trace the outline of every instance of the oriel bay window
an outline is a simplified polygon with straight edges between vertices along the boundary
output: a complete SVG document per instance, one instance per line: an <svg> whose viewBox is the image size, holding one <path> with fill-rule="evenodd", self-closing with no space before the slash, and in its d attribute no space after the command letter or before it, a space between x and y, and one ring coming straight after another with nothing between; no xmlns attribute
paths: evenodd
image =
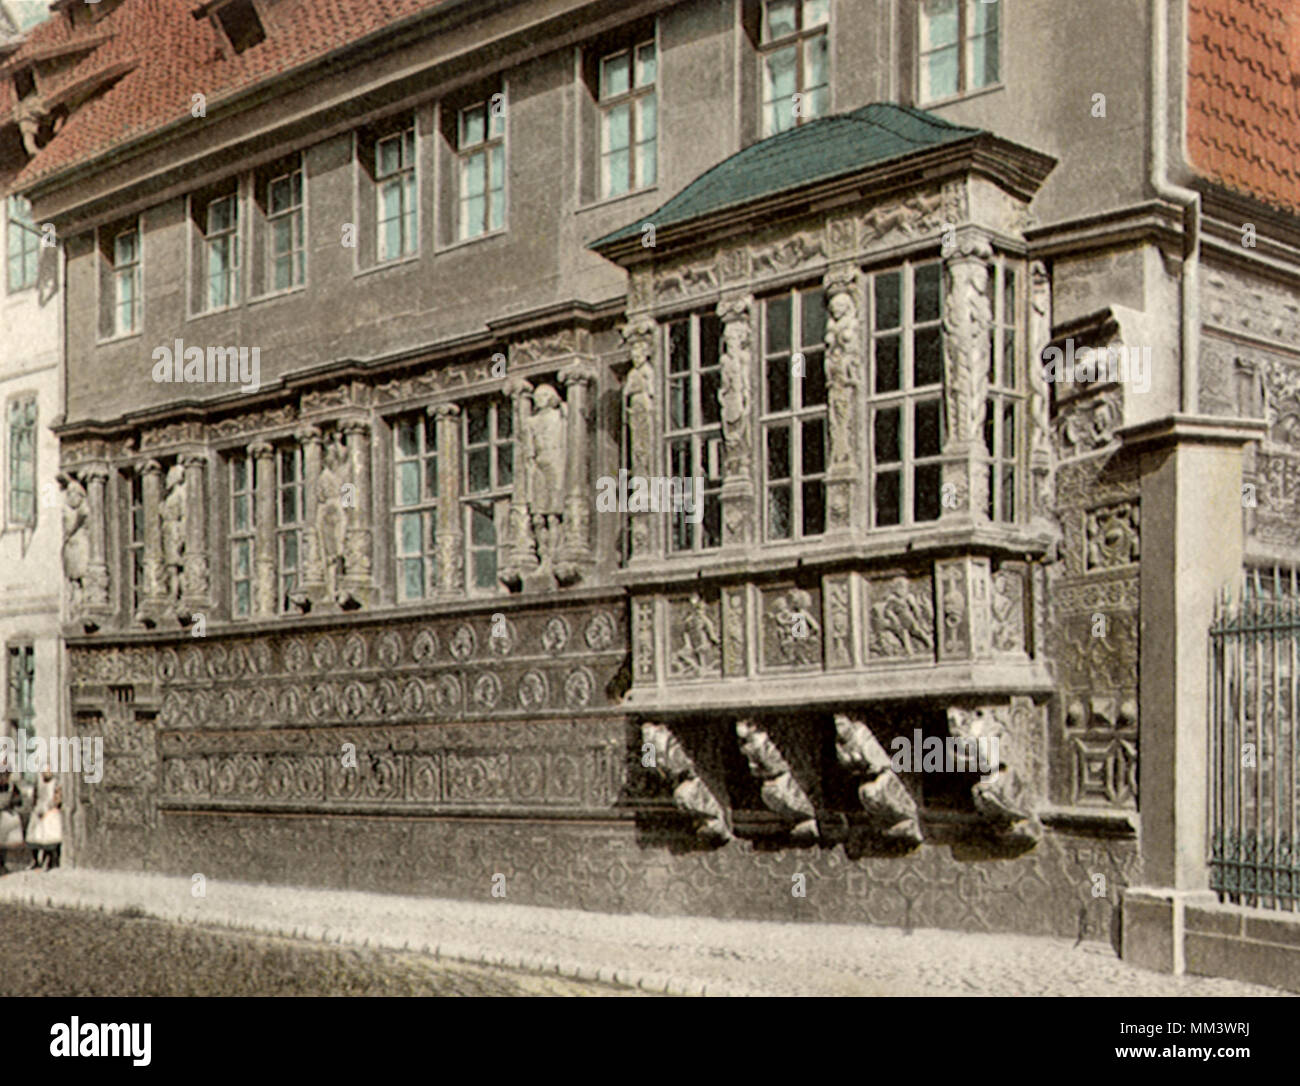
<svg viewBox="0 0 1300 1086"><path fill-rule="evenodd" d="M871 345L870 422L872 527L882 527L938 520L941 509L941 465L939 459L944 443L942 326L943 281L941 264L935 262L878 272L871 277Z"/></svg>
<svg viewBox="0 0 1300 1086"><path fill-rule="evenodd" d="M437 587L437 527L439 486L438 465L437 420L432 415L420 414L399 419L393 426L394 512L393 518L396 555L396 593L399 601L419 600L433 595Z"/></svg>
<svg viewBox="0 0 1300 1086"><path fill-rule="evenodd" d="M830 106L828 29L831 0L763 0L760 36L763 136L768 136L796 126L800 123L826 115Z"/></svg>
<svg viewBox="0 0 1300 1086"><path fill-rule="evenodd" d="M471 591L496 590L500 546L506 535L509 501L514 482L513 418L510 403L500 400L478 400L463 407L464 505L468 584ZM555 525L535 516L533 529L544 537ZM544 548L556 541L538 537L538 547Z"/></svg>
<svg viewBox="0 0 1300 1086"><path fill-rule="evenodd" d="M772 296L763 301L763 448L766 538L774 541L819 536L825 532L827 445L827 386L824 360L825 304L821 287Z"/></svg>
<svg viewBox="0 0 1300 1086"><path fill-rule="evenodd" d="M256 506L254 487L254 460L246 454L238 454L229 460L231 615L238 618L251 616L253 608L253 575L255 552Z"/></svg>
<svg viewBox="0 0 1300 1086"><path fill-rule="evenodd" d="M665 436L669 476L681 480L682 494L696 498L695 479L703 479L703 511L688 507L671 511L670 550L676 552L705 550L721 546L720 494L722 482L722 433L719 400L722 323L714 313L704 313L673 321L666 326L668 355Z"/></svg>
<svg viewBox="0 0 1300 1086"><path fill-rule="evenodd" d="M297 443L278 448L276 457L277 469L277 549L280 610L287 613L293 606L291 597L301 589L303 578L303 531L305 527L305 492L302 448Z"/></svg>

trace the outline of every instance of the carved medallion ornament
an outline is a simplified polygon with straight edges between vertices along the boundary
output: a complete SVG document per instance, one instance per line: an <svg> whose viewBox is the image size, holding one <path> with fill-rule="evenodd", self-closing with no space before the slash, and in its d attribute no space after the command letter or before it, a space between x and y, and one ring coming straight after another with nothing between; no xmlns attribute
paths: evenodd
<svg viewBox="0 0 1300 1086"><path fill-rule="evenodd" d="M1088 511L1085 515L1085 562L1087 571L1114 568L1137 562L1140 557L1139 508L1137 501L1127 501Z"/></svg>

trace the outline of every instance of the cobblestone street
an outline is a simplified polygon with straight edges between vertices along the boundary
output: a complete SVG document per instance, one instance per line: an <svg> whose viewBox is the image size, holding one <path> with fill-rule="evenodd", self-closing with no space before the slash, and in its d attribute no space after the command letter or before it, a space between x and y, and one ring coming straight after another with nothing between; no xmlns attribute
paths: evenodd
<svg viewBox="0 0 1300 1086"><path fill-rule="evenodd" d="M96 910L319 943L369 953L404 950L478 966L499 966L558 975L542 986L516 973L517 983L474 982L465 994L599 994L613 990L565 981L596 982L680 994L821 995L1154 996L1237 996L1285 994L1270 989L1219 979L1163 976L1128 967L1104 944L1010 935L969 934L919 929L911 931L842 925L789 924L601 914L520 906L501 901L469 902L206 881L204 898L192 897L189 878L64 869L13 875L0 879L0 902Z"/></svg>

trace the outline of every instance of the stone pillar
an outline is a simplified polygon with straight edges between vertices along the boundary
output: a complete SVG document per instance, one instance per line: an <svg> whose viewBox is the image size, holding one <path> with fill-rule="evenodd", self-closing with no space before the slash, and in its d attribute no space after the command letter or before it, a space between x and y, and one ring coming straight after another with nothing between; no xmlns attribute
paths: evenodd
<svg viewBox="0 0 1300 1086"><path fill-rule="evenodd" d="M258 617L273 617L279 610L276 577L276 494L275 449L267 442L258 442L249 447L249 454L253 462L256 511L255 528L255 611Z"/></svg>
<svg viewBox="0 0 1300 1086"><path fill-rule="evenodd" d="M829 459L827 478L827 532L850 532L855 525L865 525L865 518L860 514L862 483L865 473L862 454L865 430L861 422L861 402L865 351L862 340L861 309L861 275L856 265L834 267L825 276L825 291L828 314L825 361L828 387Z"/></svg>
<svg viewBox="0 0 1300 1086"><path fill-rule="evenodd" d="M373 589L373 534L371 524L372 479L371 474L371 427L368 421L356 419L344 422L340 427L346 441L349 460L351 482L354 489L350 499L345 495L345 504L348 520L345 543L345 566L344 589L354 602L363 605L369 602Z"/></svg>
<svg viewBox="0 0 1300 1086"><path fill-rule="evenodd" d="M724 441L724 475L721 497L724 546L750 542L758 536L755 520L755 499L752 475L753 447L753 416L752 403L753 369L751 313L753 301L752 295L725 299L718 304L717 313L722 323L723 333L721 386L718 393Z"/></svg>
<svg viewBox="0 0 1300 1086"><path fill-rule="evenodd" d="M205 483L208 460L207 454L193 453L180 457L186 476L186 549L182 585L182 618L197 612L205 613L211 608L210 587L210 558L208 549L207 496Z"/></svg>
<svg viewBox="0 0 1300 1086"><path fill-rule="evenodd" d="M109 600L110 581L107 558L107 545L105 511L105 495L109 472L106 466L97 464L86 468L82 473L87 495L88 517L88 559L85 590L85 611L88 616L106 617L111 611Z"/></svg>
<svg viewBox="0 0 1300 1086"><path fill-rule="evenodd" d="M990 332L993 322L993 287L989 264L994 254L986 236L965 230L944 262L945 292L943 322L946 434L942 475L941 520L984 521L988 519L989 463L984 437L991 358Z"/></svg>
<svg viewBox="0 0 1300 1086"><path fill-rule="evenodd" d="M321 432L316 426L307 426L297 434L302 450L303 480L303 508L302 551L300 558L302 565L301 581L298 595L313 601L324 599L325 592L324 573L321 560L319 540L316 533L317 489L321 469L323 441Z"/></svg>
<svg viewBox="0 0 1300 1086"><path fill-rule="evenodd" d="M629 436L629 474L633 477L649 478L655 475L658 458L661 421L659 405L661 393L660 375L655 363L656 323L643 316L623 326L620 332L629 349L632 366L624 379L623 388L625 414ZM628 515L631 560L649 559L660 553L660 520L652 513L641 512Z"/></svg>
<svg viewBox="0 0 1300 1086"><path fill-rule="evenodd" d="M163 552L161 528L162 469L158 461L150 460L141 467L144 534L143 541L143 582L141 586L139 607L135 619L148 625L155 625L166 603L163 582Z"/></svg>
<svg viewBox="0 0 1300 1086"><path fill-rule="evenodd" d="M1124 892L1122 958L1141 966L1165 972L1183 973L1183 915L1188 898L1214 901L1208 889L1208 648L1215 598L1225 585L1238 583L1243 566L1242 467L1246 443L1264 436L1264 425L1204 416L1171 416L1121 430L1123 447L1141 458L1140 672L1139 761L1141 884Z"/></svg>
<svg viewBox="0 0 1300 1086"><path fill-rule="evenodd" d="M465 589L465 559L459 487L461 470L460 407L453 403L445 403L428 408L437 421L439 472L439 498L437 532L438 560L438 590L445 595L462 596Z"/></svg>
<svg viewBox="0 0 1300 1086"><path fill-rule="evenodd" d="M587 363L575 362L563 368L558 376L566 391L567 419L566 493L564 523L564 539L556 574L560 583L570 583L580 576L579 569L590 564L593 552L590 535L592 492L590 477L590 443L588 431L588 385L595 385L595 373Z"/></svg>

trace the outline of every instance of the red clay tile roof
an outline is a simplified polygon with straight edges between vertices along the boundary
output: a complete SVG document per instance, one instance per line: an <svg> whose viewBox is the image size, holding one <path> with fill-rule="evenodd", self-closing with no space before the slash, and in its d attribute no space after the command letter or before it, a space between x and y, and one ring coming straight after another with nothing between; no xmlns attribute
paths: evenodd
<svg viewBox="0 0 1300 1086"><path fill-rule="evenodd" d="M38 65L39 91L49 97L70 83L134 62L136 66L107 91L76 109L46 146L28 163L12 184L17 188L100 156L117 145L191 116L192 94L204 93L209 106L226 96L328 54L390 24L448 1L434 0L262 0L257 4L267 39L238 55L224 56L217 33L207 19L194 19L195 0L125 0L103 17L72 29L65 15L58 13L31 30L21 50L6 60L9 73L25 58L77 38L111 37L67 71L43 79ZM11 120L16 97L11 78L0 79L0 122Z"/></svg>
<svg viewBox="0 0 1300 1086"><path fill-rule="evenodd" d="M1300 113L1293 75L1300 72L1300 9L1294 0L1189 0L1189 51L1187 144L1191 167L1205 179L1293 213L1300 213Z"/></svg>

